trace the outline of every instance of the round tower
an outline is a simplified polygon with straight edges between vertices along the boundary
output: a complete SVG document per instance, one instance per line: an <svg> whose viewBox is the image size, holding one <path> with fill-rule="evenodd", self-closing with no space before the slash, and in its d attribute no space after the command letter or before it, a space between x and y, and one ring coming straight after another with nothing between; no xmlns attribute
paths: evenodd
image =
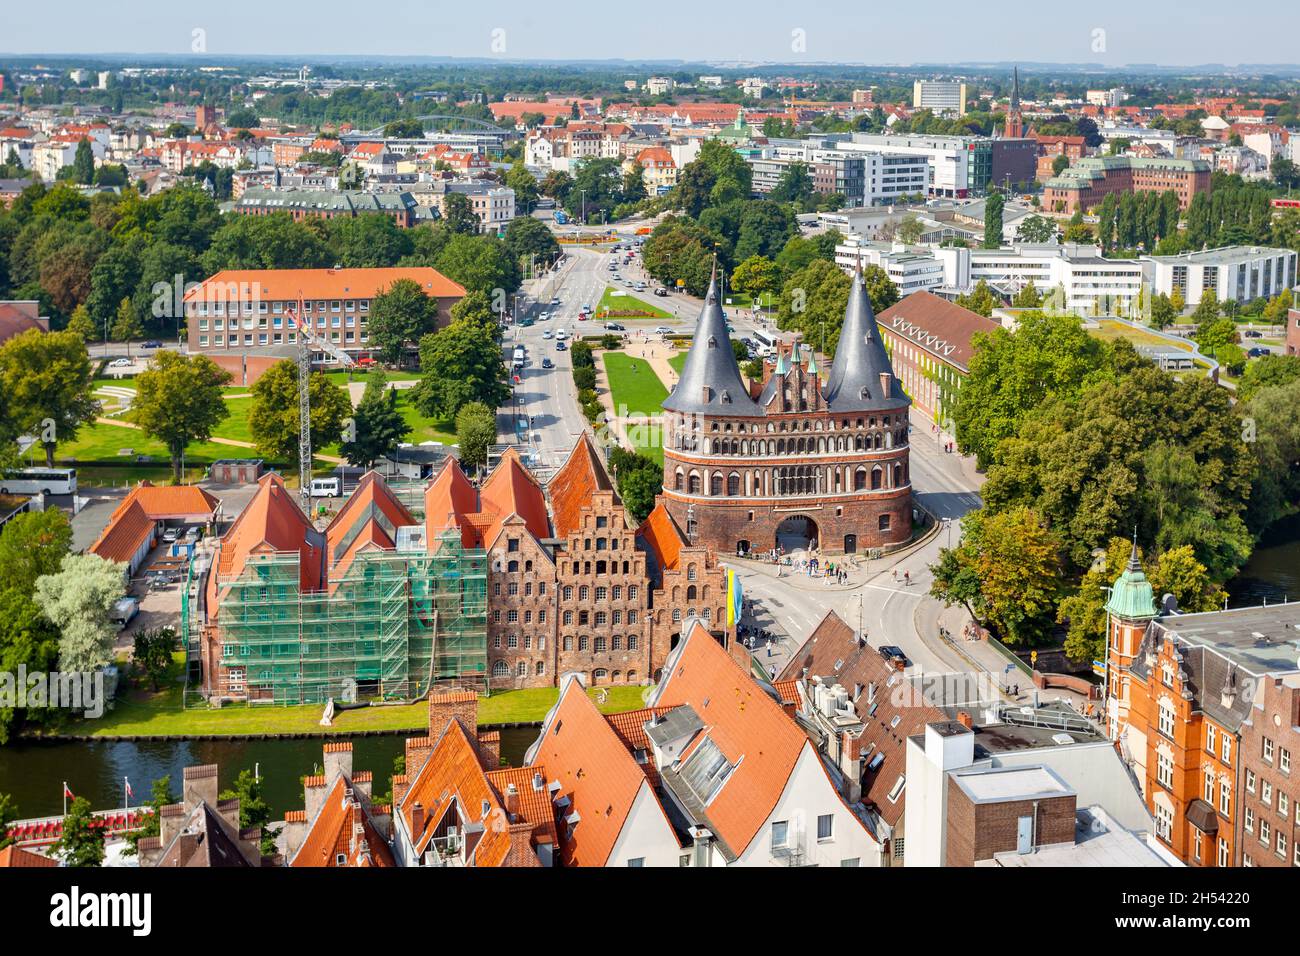
<svg viewBox="0 0 1300 956"><path fill-rule="evenodd" d="M1143 572L1135 539L1130 558L1124 570L1114 584L1106 606L1108 624L1106 674L1106 705L1112 739L1116 739L1120 729L1127 723L1130 698L1127 685L1129 668L1137 656L1148 625L1156 616L1157 612L1152 586Z"/></svg>

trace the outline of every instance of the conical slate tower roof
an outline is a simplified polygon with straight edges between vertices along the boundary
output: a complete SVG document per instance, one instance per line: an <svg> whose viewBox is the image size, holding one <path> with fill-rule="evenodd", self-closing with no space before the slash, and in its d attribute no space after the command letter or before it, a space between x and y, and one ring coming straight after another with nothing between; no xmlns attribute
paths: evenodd
<svg viewBox="0 0 1300 956"><path fill-rule="evenodd" d="M762 416L762 411L752 400L742 380L727 331L718 295L715 270L706 294L703 308L697 323L693 341L677 385L662 404L665 409L687 414Z"/></svg>
<svg viewBox="0 0 1300 956"><path fill-rule="evenodd" d="M910 405L910 400L896 379L882 340L860 270L855 270L841 333L827 383L822 392L832 412L885 411ZM887 384L882 382L881 373L888 373Z"/></svg>
<svg viewBox="0 0 1300 956"><path fill-rule="evenodd" d="M1013 83L1010 100L1010 110L1020 110L1020 98L1018 80L1018 67L1013 67Z"/></svg>

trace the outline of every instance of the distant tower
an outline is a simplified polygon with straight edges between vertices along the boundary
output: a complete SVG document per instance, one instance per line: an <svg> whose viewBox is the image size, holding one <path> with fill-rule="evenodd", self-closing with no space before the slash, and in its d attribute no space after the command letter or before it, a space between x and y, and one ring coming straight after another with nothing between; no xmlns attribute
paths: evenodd
<svg viewBox="0 0 1300 956"><path fill-rule="evenodd" d="M1021 112L1018 78L1018 68L1013 68L1013 83L1009 107L1006 119L1004 133L1004 138L1023 138L1024 130Z"/></svg>
<svg viewBox="0 0 1300 956"><path fill-rule="evenodd" d="M1130 558L1125 569L1113 585L1106 607L1108 618L1107 651L1107 711L1111 738L1117 740L1120 729L1128 724L1129 699L1125 676L1138 655L1148 625L1158 614L1152 586L1141 568L1135 537Z"/></svg>

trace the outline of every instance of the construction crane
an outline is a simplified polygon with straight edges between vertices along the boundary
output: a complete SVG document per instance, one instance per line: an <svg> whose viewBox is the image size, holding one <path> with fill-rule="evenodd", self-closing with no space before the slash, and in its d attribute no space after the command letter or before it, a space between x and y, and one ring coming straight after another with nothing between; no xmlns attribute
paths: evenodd
<svg viewBox="0 0 1300 956"><path fill-rule="evenodd" d="M304 301L300 294L297 309L288 311L287 315L298 333L298 363L299 419L300 426L299 445L300 494L304 513L310 515L312 451L310 431L311 421L309 392L313 344L345 367L355 364L354 359L345 351L329 342L323 337L318 337L310 327L310 318L304 318Z"/></svg>

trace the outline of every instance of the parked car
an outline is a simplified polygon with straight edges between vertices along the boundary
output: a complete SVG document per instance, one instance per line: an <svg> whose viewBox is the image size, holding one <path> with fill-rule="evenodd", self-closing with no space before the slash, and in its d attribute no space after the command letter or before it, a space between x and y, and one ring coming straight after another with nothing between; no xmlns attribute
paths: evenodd
<svg viewBox="0 0 1300 956"><path fill-rule="evenodd" d="M162 348L162 341L154 339L156 340L148 340L142 343L142 348L147 349L157 349Z"/></svg>
<svg viewBox="0 0 1300 956"><path fill-rule="evenodd" d="M1247 352L1248 357L1255 358L1262 357L1270 354L1270 350L1266 348L1258 346L1256 346L1249 349Z"/></svg>
<svg viewBox="0 0 1300 956"><path fill-rule="evenodd" d="M1257 330L1247 330L1243 333L1245 337L1254 338L1262 338L1263 333Z"/></svg>
<svg viewBox="0 0 1300 956"><path fill-rule="evenodd" d="M124 358L119 358L112 361L108 367L121 368L130 367L132 364L131 360Z"/></svg>
<svg viewBox="0 0 1300 956"><path fill-rule="evenodd" d="M180 533L180 529L176 527L168 527L163 534L162 539L165 544L171 544L178 540Z"/></svg>
<svg viewBox="0 0 1300 956"><path fill-rule="evenodd" d="M895 645L884 645L879 648L880 656L888 663L900 670L912 664L901 648Z"/></svg>

